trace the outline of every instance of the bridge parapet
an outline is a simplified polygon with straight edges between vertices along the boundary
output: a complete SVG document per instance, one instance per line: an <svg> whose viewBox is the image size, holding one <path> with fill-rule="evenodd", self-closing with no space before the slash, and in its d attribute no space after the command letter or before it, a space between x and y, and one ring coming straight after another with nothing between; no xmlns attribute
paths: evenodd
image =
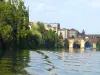
<svg viewBox="0 0 100 75"><path fill-rule="evenodd" d="M100 38L89 38L89 42L90 41L93 43L97 43L100 39Z"/></svg>

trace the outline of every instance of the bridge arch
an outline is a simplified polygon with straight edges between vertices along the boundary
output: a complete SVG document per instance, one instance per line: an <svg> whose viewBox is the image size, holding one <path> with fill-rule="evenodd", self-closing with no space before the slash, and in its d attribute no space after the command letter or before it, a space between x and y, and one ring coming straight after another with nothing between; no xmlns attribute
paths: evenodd
<svg viewBox="0 0 100 75"><path fill-rule="evenodd" d="M77 48L82 49L89 48L89 47L93 49L97 49L96 48L100 50L100 39L94 38L90 39L92 38L88 39L90 38L87 39L86 37L86 39L82 38L76 38L72 39L73 38L69 39L68 38L69 43L69 47L70 49L73 48ZM76 45L77 43L77 47Z"/></svg>
<svg viewBox="0 0 100 75"><path fill-rule="evenodd" d="M79 40L75 40L73 43L73 49L80 49L81 47L81 42Z"/></svg>
<svg viewBox="0 0 100 75"><path fill-rule="evenodd" d="M82 39L69 39L69 48L75 48L73 49L77 48L80 49L84 49L84 45L85 41Z"/></svg>
<svg viewBox="0 0 100 75"><path fill-rule="evenodd" d="M93 48L93 43L89 40L85 42L84 47L85 48Z"/></svg>

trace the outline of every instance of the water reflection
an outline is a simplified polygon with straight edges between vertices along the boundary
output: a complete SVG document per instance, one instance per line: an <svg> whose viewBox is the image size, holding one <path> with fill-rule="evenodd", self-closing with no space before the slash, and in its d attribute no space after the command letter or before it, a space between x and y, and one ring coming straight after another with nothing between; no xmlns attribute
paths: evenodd
<svg viewBox="0 0 100 75"><path fill-rule="evenodd" d="M99 59L96 55L95 57L95 53L89 57L86 55L84 54L86 54L84 49L80 51L78 50L73 50L73 52L68 53L68 52L62 49L61 50L51 51L42 51L40 50L36 53L41 55L42 56L37 56L39 59L40 60L36 60L38 64L34 63L34 66L33 63L32 65L30 61L29 65L32 66L25 69L31 74L47 75L67 75L65 74L70 75L92 75L90 74L98 75L100 74L99 70L100 66L96 66L100 64L97 64L100 60L99 60L95 62L93 62L94 59L97 60L97 57ZM34 68L35 66L35 69L32 70L32 68ZM30 60L32 61L31 58ZM42 73L41 71L42 69Z"/></svg>
<svg viewBox="0 0 100 75"><path fill-rule="evenodd" d="M5 52L3 56L0 60L0 75L29 75L27 74L32 75L100 75L100 52L98 51L85 52L87 51L83 49L79 50L80 49L72 50L74 49L68 50L61 49L59 50L51 50L53 51L47 50L49 51L45 50L38 50L34 51L30 50L17 50L16 52L16 50L12 52L13 51L9 51ZM90 53L92 55L87 55Z"/></svg>
<svg viewBox="0 0 100 75"><path fill-rule="evenodd" d="M69 48L69 52L68 50L69 53L75 53L73 52L78 53L84 53L85 50L83 49L77 49Z"/></svg>
<svg viewBox="0 0 100 75"><path fill-rule="evenodd" d="M27 50L22 51L20 50L11 50L13 51L10 50L6 50L2 56L2 58L0 58L0 75L7 75L20 74L27 74L27 72L23 69L28 66L27 64L29 61L29 51Z"/></svg>

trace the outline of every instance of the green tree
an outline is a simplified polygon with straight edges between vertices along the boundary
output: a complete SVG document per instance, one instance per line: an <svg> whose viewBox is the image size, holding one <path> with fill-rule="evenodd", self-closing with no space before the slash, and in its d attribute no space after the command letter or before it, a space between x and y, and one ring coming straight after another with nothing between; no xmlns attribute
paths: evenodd
<svg viewBox="0 0 100 75"><path fill-rule="evenodd" d="M55 31L49 30L50 31L46 31L43 36L44 44L46 48L54 48L56 43L57 43L57 35Z"/></svg>
<svg viewBox="0 0 100 75"><path fill-rule="evenodd" d="M26 9L25 5L24 7L24 2L21 0L15 0L17 1L13 0L12 1L10 0L6 1L8 2L0 2L0 35L4 41L7 40L12 40L17 43L19 44L19 39L27 36L28 35L27 33L29 30L29 26L28 28L29 22L29 14L28 9Z"/></svg>
<svg viewBox="0 0 100 75"><path fill-rule="evenodd" d="M38 25L38 29L41 34L44 34L46 30L43 23L42 22L38 22L37 25Z"/></svg>
<svg viewBox="0 0 100 75"><path fill-rule="evenodd" d="M29 26L29 8L26 8L23 1L21 0L8 0L7 2L3 2L3 0L1 0L0 3L0 43L3 39L3 42L1 44L5 43L5 40L8 44L7 45L11 44L12 45L18 46L20 48L37 48L35 47L40 48L38 47L45 48L52 48L57 47L58 43L60 45L62 44L59 37L58 36L56 32L51 30L47 31L45 28L44 24L42 22L38 22L38 23L32 25L32 29L30 31L28 24Z"/></svg>

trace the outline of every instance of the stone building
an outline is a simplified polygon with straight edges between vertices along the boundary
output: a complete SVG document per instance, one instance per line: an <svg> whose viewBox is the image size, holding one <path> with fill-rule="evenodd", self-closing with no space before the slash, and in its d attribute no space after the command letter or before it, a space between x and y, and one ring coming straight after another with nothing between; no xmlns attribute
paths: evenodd
<svg viewBox="0 0 100 75"><path fill-rule="evenodd" d="M57 33L58 29L60 29L60 24L58 23L44 23L45 29L47 30L51 30L49 29L56 31Z"/></svg>
<svg viewBox="0 0 100 75"><path fill-rule="evenodd" d="M69 29L68 32L68 38L74 38L78 37L79 33L79 31L75 29Z"/></svg>
<svg viewBox="0 0 100 75"><path fill-rule="evenodd" d="M62 36L63 39L67 39L68 37L68 29L64 28L65 29L58 29L58 36Z"/></svg>

